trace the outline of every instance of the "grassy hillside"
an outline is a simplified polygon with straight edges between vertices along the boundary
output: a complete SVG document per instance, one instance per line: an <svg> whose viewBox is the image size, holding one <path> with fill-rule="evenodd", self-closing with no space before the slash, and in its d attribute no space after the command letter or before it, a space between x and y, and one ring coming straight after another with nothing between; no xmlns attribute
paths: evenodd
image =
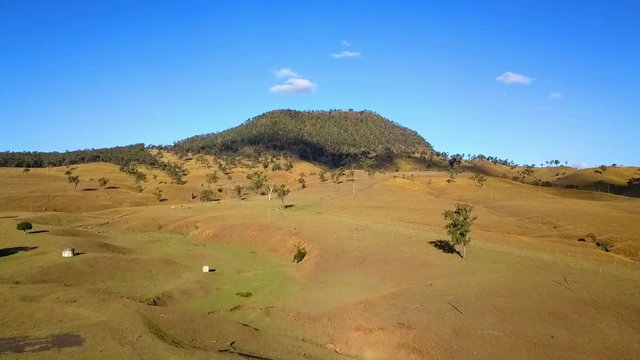
<svg viewBox="0 0 640 360"><path fill-rule="evenodd" d="M364 157L381 157L399 154L411 154L430 150L431 146L417 133L370 111L310 111L276 110L258 116L249 120L237 127L218 133L196 136L177 142L174 147L176 151L186 153L206 153L210 154L235 153L250 150L272 150L296 154L299 158L322 163L332 167L344 165L350 161L357 161Z"/></svg>
<svg viewBox="0 0 640 360"><path fill-rule="evenodd" d="M203 161L184 159L182 165L188 172L183 185L170 184L165 173L140 166L148 179L139 191L133 178L106 162L23 172L19 167L0 170L0 357L11 359L156 358L224 359L497 359L507 354L518 359L632 358L640 349L637 342L640 287L639 241L640 200L596 192L534 186L499 177L490 177L481 188L464 172L451 184L445 171L417 171L368 174L360 170L338 183L320 181L316 164L295 160L290 171L263 170L269 183L285 183L292 191L283 210L279 202L247 190L242 201L230 192L234 185L249 186L246 175L256 169L232 168L214 184L206 183L206 175L214 170ZM458 202L469 202L478 216L466 260L442 251L434 244L446 238L441 213ZM208 203L191 196L209 187L223 189L221 201ZM615 245L609 253L591 243L577 241L589 232ZM77 189L66 181L65 171L71 170L81 178ZM16 230L17 222L30 220L35 228L28 234ZM68 246L83 254L66 260L59 255ZM298 247L308 250L301 263L291 262ZM98 186L100 176L111 179L106 189ZM307 180L304 190L296 180L303 171ZM153 196L155 188L163 189L164 202ZM181 161L166 151L163 159L173 162ZM14 353L23 344L39 344L23 348L28 354ZM201 273L204 263L216 271ZM217 160L206 155L209 164Z"/></svg>

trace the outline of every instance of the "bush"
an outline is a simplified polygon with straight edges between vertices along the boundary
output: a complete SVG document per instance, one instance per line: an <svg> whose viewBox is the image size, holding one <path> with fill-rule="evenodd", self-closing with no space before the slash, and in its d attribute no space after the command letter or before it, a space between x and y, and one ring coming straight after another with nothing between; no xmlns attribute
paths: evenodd
<svg viewBox="0 0 640 360"><path fill-rule="evenodd" d="M31 230L33 227L31 223L29 222L21 222L17 224L16 229L22 231L26 233L27 230Z"/></svg>
<svg viewBox="0 0 640 360"><path fill-rule="evenodd" d="M307 253L306 249L302 247L298 247L300 248L297 248L296 252L293 257L293 261L296 263L298 263L302 261L305 257Z"/></svg>
<svg viewBox="0 0 640 360"><path fill-rule="evenodd" d="M245 298L253 296L251 292L237 292L236 295L241 297L245 297Z"/></svg>
<svg viewBox="0 0 640 360"><path fill-rule="evenodd" d="M219 200L219 195L215 192L210 189L206 189L201 191L200 196L200 200L204 202L208 202L217 201Z"/></svg>

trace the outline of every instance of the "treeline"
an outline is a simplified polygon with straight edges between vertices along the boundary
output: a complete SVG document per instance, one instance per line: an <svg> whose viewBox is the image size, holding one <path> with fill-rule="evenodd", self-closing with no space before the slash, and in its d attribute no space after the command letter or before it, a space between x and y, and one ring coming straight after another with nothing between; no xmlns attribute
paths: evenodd
<svg viewBox="0 0 640 360"><path fill-rule="evenodd" d="M144 144L135 144L135 145L98 149L92 149L61 152L0 152L0 167L10 167L39 168L51 166L62 166L88 163L99 162L106 162L118 165L122 167L131 163L142 164L154 167L160 165L160 161L148 151Z"/></svg>
<svg viewBox="0 0 640 360"><path fill-rule="evenodd" d="M184 154L203 154L220 155L234 153L246 156L256 156L269 151L286 152L297 156L302 159L321 163L331 167L342 166L348 163L360 162L364 158L384 158L391 155L424 153L432 150L432 146L416 132L391 121L371 111L343 111L339 110L317 111L275 110L250 119L239 126L222 132L196 136L176 142L171 150Z"/></svg>

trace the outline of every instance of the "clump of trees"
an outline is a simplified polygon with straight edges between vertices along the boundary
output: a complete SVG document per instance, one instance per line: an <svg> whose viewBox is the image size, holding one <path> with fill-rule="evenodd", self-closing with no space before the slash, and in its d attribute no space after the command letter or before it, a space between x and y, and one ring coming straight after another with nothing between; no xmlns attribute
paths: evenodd
<svg viewBox="0 0 640 360"><path fill-rule="evenodd" d="M32 229L33 227L31 223L24 221L26 222L21 222L17 224L16 229L22 231L26 234L27 231Z"/></svg>
<svg viewBox="0 0 640 360"><path fill-rule="evenodd" d="M588 233L585 237L588 241L594 244L599 248L607 252L609 252L614 246L614 244L610 241L606 239L602 239L597 237L594 233Z"/></svg>
<svg viewBox="0 0 640 360"><path fill-rule="evenodd" d="M471 240L470 234L472 225L477 218L478 217L473 215L473 206L466 203L457 203L454 210L448 210L443 212L442 215L446 222L445 229L450 238L450 243L452 246L461 245L463 246L463 251L461 255L463 259L465 259L467 246L470 244Z"/></svg>

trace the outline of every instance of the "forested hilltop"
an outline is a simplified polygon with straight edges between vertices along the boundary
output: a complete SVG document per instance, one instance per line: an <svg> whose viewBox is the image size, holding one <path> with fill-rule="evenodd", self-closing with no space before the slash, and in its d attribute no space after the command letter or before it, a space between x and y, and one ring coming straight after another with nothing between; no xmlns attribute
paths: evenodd
<svg viewBox="0 0 640 360"><path fill-rule="evenodd" d="M195 136L176 142L172 149L181 154L195 153L216 154L241 153L247 155L258 152L269 151L286 152L304 159L324 164L328 166L341 166L348 162L356 162L366 158L377 158L408 154L425 153L432 150L431 145L416 132L389 120L371 111L344 111L338 110L318 111L274 110L248 120L239 126L217 133Z"/></svg>

